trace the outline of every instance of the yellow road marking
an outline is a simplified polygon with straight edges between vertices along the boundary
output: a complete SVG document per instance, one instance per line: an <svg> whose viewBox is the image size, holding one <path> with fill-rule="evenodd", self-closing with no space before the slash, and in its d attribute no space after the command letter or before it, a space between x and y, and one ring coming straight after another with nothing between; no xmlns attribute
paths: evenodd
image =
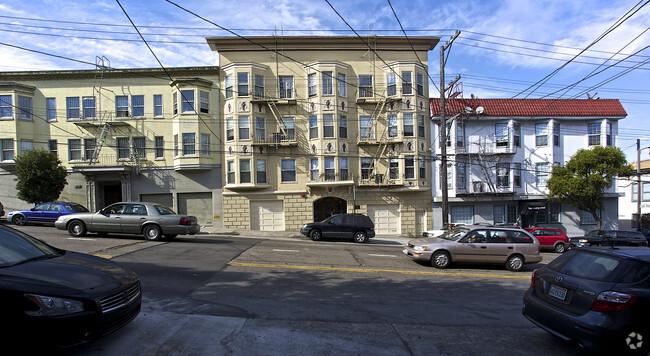
<svg viewBox="0 0 650 356"><path fill-rule="evenodd" d="M95 256L107 259L110 259L114 256L110 255L106 255L96 254L92 254Z"/></svg>
<svg viewBox="0 0 650 356"><path fill-rule="evenodd" d="M417 275L430 275L456 277L458 276L465 277L486 277L510 279L531 279L530 275L512 275L490 274L471 273L461 272L441 272L419 271L406 271L396 270L374 269L348 268L336 267L314 266L285 265L273 264L263 264L247 263L231 262L227 265L247 267L268 268L294 269L307 270L338 271L369 273L391 273Z"/></svg>

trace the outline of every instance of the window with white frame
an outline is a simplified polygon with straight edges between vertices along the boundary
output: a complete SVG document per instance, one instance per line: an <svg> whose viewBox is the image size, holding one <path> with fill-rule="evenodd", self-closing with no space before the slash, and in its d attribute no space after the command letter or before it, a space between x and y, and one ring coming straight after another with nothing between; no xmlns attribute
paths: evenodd
<svg viewBox="0 0 650 356"><path fill-rule="evenodd" d="M314 139L318 138L318 120L316 115L313 115L309 117L309 137L310 139Z"/></svg>
<svg viewBox="0 0 650 356"><path fill-rule="evenodd" d="M2 152L2 161L10 161L14 159L14 140L10 138L8 139L0 139L0 144Z"/></svg>
<svg viewBox="0 0 650 356"><path fill-rule="evenodd" d="M155 136L154 140L155 152L155 158L163 158L164 156L164 137L162 136Z"/></svg>
<svg viewBox="0 0 650 356"><path fill-rule="evenodd" d="M130 157L129 137L119 137L117 138L116 139L116 149L118 154L117 158L122 160L131 158Z"/></svg>
<svg viewBox="0 0 650 356"><path fill-rule="evenodd" d="M89 96L91 97L84 97L82 98L82 102L83 118L87 119L91 119L96 117L96 100L94 96Z"/></svg>
<svg viewBox="0 0 650 356"><path fill-rule="evenodd" d="M307 77L308 91L308 95L309 97L316 96L317 94L317 90L316 73L309 73Z"/></svg>
<svg viewBox="0 0 650 356"><path fill-rule="evenodd" d="M394 180L398 180L400 177L399 159L397 158L390 158L389 161L389 179Z"/></svg>
<svg viewBox="0 0 650 356"><path fill-rule="evenodd" d="M360 138L363 139L374 139L375 136L374 131L374 118L370 116L361 116L359 117L360 133Z"/></svg>
<svg viewBox="0 0 650 356"><path fill-rule="evenodd" d="M295 159L282 159L281 162L281 181L284 182L295 182L296 180L296 168Z"/></svg>
<svg viewBox="0 0 650 356"><path fill-rule="evenodd" d="M536 133L536 146L547 146L548 144L548 123L546 122L544 123L536 123L535 127Z"/></svg>
<svg viewBox="0 0 650 356"><path fill-rule="evenodd" d="M227 177L226 175L227 180L227 184L234 184L236 183L235 176L235 164L234 160L228 160L226 164L227 168Z"/></svg>
<svg viewBox="0 0 650 356"><path fill-rule="evenodd" d="M56 121L57 119L56 103L56 99L54 98L46 98L46 117L48 121Z"/></svg>
<svg viewBox="0 0 650 356"><path fill-rule="evenodd" d="M67 119L79 119L80 117L80 101L79 97L67 97L66 100L66 107Z"/></svg>
<svg viewBox="0 0 650 356"><path fill-rule="evenodd" d="M183 155L195 155L196 153L196 134L194 133L183 133L182 136L182 145Z"/></svg>
<svg viewBox="0 0 650 356"><path fill-rule="evenodd" d="M418 73L416 74L417 82L417 95L422 96L424 96L424 75L420 73Z"/></svg>
<svg viewBox="0 0 650 356"><path fill-rule="evenodd" d="M325 157L324 162L324 167L325 181L335 181L336 179L335 164L335 158L333 157Z"/></svg>
<svg viewBox="0 0 650 356"><path fill-rule="evenodd" d="M372 75L360 75L358 76L359 84L359 97L362 98L368 97L372 97L374 96L373 91L373 79Z"/></svg>
<svg viewBox="0 0 650 356"><path fill-rule="evenodd" d="M465 138L464 123L461 121L457 121L456 124L456 134L455 132L456 138L456 147L457 147L461 148L465 146Z"/></svg>
<svg viewBox="0 0 650 356"><path fill-rule="evenodd" d="M31 97L21 96L19 94L18 99L19 118L23 120L32 120L33 107L32 104L32 99Z"/></svg>
<svg viewBox="0 0 650 356"><path fill-rule="evenodd" d="M225 76L225 98L228 99L232 98L234 95L234 90L233 92L234 85L233 74L229 74Z"/></svg>
<svg viewBox="0 0 650 356"><path fill-rule="evenodd" d="M347 97L347 87L346 74L342 73L338 73L338 82L337 80L338 86L338 95L342 97Z"/></svg>
<svg viewBox="0 0 650 356"><path fill-rule="evenodd" d="M249 116L241 115L238 118L238 139L241 140L249 140L250 138L250 125Z"/></svg>
<svg viewBox="0 0 650 356"><path fill-rule="evenodd" d="M280 93L279 97L282 99L292 99L294 95L293 84L293 76L290 76L282 75L280 76L279 77L279 87Z"/></svg>
<svg viewBox="0 0 650 356"><path fill-rule="evenodd" d="M115 98L116 112L116 117L128 117L129 115L129 97L127 96L116 96ZM77 100L78 102L78 98L76 98Z"/></svg>
<svg viewBox="0 0 650 356"><path fill-rule="evenodd" d="M262 159L258 159L257 161L256 168L256 183L261 184L267 183L266 161L266 160Z"/></svg>
<svg viewBox="0 0 650 356"><path fill-rule="evenodd" d="M313 158L311 159L310 160L310 180L315 182L319 181L320 174L319 167L319 159L317 158Z"/></svg>
<svg viewBox="0 0 650 356"><path fill-rule="evenodd" d="M406 137L414 137L415 133L414 132L414 124L413 113L403 113L403 135Z"/></svg>
<svg viewBox="0 0 650 356"><path fill-rule="evenodd" d="M233 117L227 117L226 120L226 140L229 141L234 141L235 139L235 122Z"/></svg>
<svg viewBox="0 0 650 356"><path fill-rule="evenodd" d="M13 111L12 96L10 95L0 95L0 118L13 118Z"/></svg>
<svg viewBox="0 0 650 356"><path fill-rule="evenodd" d="M393 138L397 137L398 135L398 126L397 115L395 114L390 114L392 115L388 115L387 122L388 120L388 137Z"/></svg>
<svg viewBox="0 0 650 356"><path fill-rule="evenodd" d="M497 147L504 146L508 147L508 124L506 123L496 123L495 126L495 133L496 145Z"/></svg>
<svg viewBox="0 0 650 356"><path fill-rule="evenodd" d="M425 157L419 157L419 169L418 178L421 179L426 179L427 177L426 171L427 163L427 162Z"/></svg>
<svg viewBox="0 0 650 356"><path fill-rule="evenodd" d="M364 179L371 179L373 175L374 167L374 158L362 157L360 158L361 172L361 178Z"/></svg>
<svg viewBox="0 0 650 356"><path fill-rule="evenodd" d="M237 74L238 96L244 97L249 95L249 73L245 72L239 72Z"/></svg>
<svg viewBox="0 0 650 356"><path fill-rule="evenodd" d="M177 92L173 92L172 95L172 101L173 111L173 115L177 115L178 113L178 104L177 97L178 99L178 94Z"/></svg>
<svg viewBox="0 0 650 356"><path fill-rule="evenodd" d="M240 173L239 175L240 181L238 182L243 183L251 183L251 172L250 159L240 159L239 163L239 167Z"/></svg>
<svg viewBox="0 0 650 356"><path fill-rule="evenodd" d="M410 71L403 71L401 72L402 84L402 95L411 95L413 92L412 76L412 72Z"/></svg>
<svg viewBox="0 0 650 356"><path fill-rule="evenodd" d="M515 187L521 187L521 163L513 163L513 182Z"/></svg>
<svg viewBox="0 0 650 356"><path fill-rule="evenodd" d="M637 183L633 183L631 186L631 201L633 202L637 202L638 200L638 185Z"/></svg>
<svg viewBox="0 0 650 356"><path fill-rule="evenodd" d="M348 174L349 170L348 169L348 158L346 157L340 157L339 160L340 178L341 182L349 179Z"/></svg>
<svg viewBox="0 0 650 356"><path fill-rule="evenodd" d="M295 140L295 118L291 117L283 117L282 119L282 123L286 133L286 139L291 140Z"/></svg>
<svg viewBox="0 0 650 356"><path fill-rule="evenodd" d="M549 176L549 163L547 162L543 162L541 163L536 163L535 167L536 177L536 184L538 187L542 186L546 186Z"/></svg>
<svg viewBox="0 0 650 356"><path fill-rule="evenodd" d="M333 138L334 136L334 114L323 114L323 137L326 138Z"/></svg>
<svg viewBox="0 0 650 356"><path fill-rule="evenodd" d="M606 144L609 148L610 147L613 145L612 130L612 123L608 122L606 124Z"/></svg>
<svg viewBox="0 0 650 356"><path fill-rule="evenodd" d="M322 90L322 94L320 95L333 95L333 72L331 71L325 71L321 72Z"/></svg>
<svg viewBox="0 0 650 356"><path fill-rule="evenodd" d="M210 156L211 154L211 148L210 139L211 135L206 133L201 133L201 155L206 156Z"/></svg>
<svg viewBox="0 0 650 356"><path fill-rule="evenodd" d="M423 138L425 138L426 133L425 130L425 119L424 115L419 115L418 118L418 137Z"/></svg>
<svg viewBox="0 0 650 356"><path fill-rule="evenodd" d="M554 122L553 125L553 142L554 146L559 146L560 144L560 123L558 122Z"/></svg>
<svg viewBox="0 0 650 356"><path fill-rule="evenodd" d="M266 142L266 134L265 121L265 117L257 117L255 118L256 126L256 134L255 138L256 142Z"/></svg>
<svg viewBox="0 0 650 356"><path fill-rule="evenodd" d="M159 94L155 94L157 95L153 95L153 107L154 117L162 117L163 115L163 96Z"/></svg>
<svg viewBox="0 0 650 356"><path fill-rule="evenodd" d="M393 96L397 95L396 78L396 74L394 73L388 73L387 75L386 73L387 91L387 96Z"/></svg>
<svg viewBox="0 0 650 356"><path fill-rule="evenodd" d="M54 140L48 140L48 148L49 152L54 154L57 155L58 155L58 144L56 139L52 139Z"/></svg>
<svg viewBox="0 0 650 356"><path fill-rule="evenodd" d="M68 142L68 160L71 161L78 161L82 160L82 146L81 139L69 139Z"/></svg>
<svg viewBox="0 0 650 356"><path fill-rule="evenodd" d="M131 96L132 108L132 116L134 117L138 117L140 118L145 116L145 108L144 95L133 95Z"/></svg>
<svg viewBox="0 0 650 356"><path fill-rule="evenodd" d="M347 116L343 115L340 115L339 118L339 138L347 138L347 127L348 123Z"/></svg>
<svg viewBox="0 0 650 356"><path fill-rule="evenodd" d="M456 162L456 185L458 189L462 190L466 190L467 188L466 166L465 162Z"/></svg>
<svg viewBox="0 0 650 356"><path fill-rule="evenodd" d="M209 93L204 91L199 91L200 97L200 113L209 113L210 108L209 97Z"/></svg>
<svg viewBox="0 0 650 356"><path fill-rule="evenodd" d="M509 176L510 178L510 168L509 163L497 163L496 167L497 179L497 186L501 188L508 188L510 185Z"/></svg>
<svg viewBox="0 0 650 356"><path fill-rule="evenodd" d="M179 155L179 138L178 134L174 134L173 137L173 151L174 157L178 157Z"/></svg>
<svg viewBox="0 0 650 356"><path fill-rule="evenodd" d="M87 138L89 139L84 139L84 160L91 161L93 158L96 146L96 139L92 138L93 139Z"/></svg>
<svg viewBox="0 0 650 356"><path fill-rule="evenodd" d="M591 146L600 145L601 135L601 123L589 123L588 126L588 145Z"/></svg>
<svg viewBox="0 0 650 356"><path fill-rule="evenodd" d="M513 142L515 147L520 147L521 145L521 128L520 124L516 123L513 126Z"/></svg>
<svg viewBox="0 0 650 356"><path fill-rule="evenodd" d="M34 144L33 140L20 139L20 150L21 154L23 154L34 149Z"/></svg>
<svg viewBox="0 0 650 356"><path fill-rule="evenodd" d="M451 205L449 208L450 219L450 223L457 224L461 224L472 225L474 222L474 207L470 205L456 206Z"/></svg>
<svg viewBox="0 0 650 356"><path fill-rule="evenodd" d="M255 74L254 78L255 82L254 84L255 86L255 97L258 98L265 98L265 79L263 75Z"/></svg>
<svg viewBox="0 0 650 356"><path fill-rule="evenodd" d="M406 155L408 156L404 156L404 175L405 179L415 179L415 157L411 155Z"/></svg>
<svg viewBox="0 0 650 356"><path fill-rule="evenodd" d="M182 113L195 113L195 103L194 105L195 100L194 96L195 94L194 90L181 90L181 103L182 101L181 107Z"/></svg>

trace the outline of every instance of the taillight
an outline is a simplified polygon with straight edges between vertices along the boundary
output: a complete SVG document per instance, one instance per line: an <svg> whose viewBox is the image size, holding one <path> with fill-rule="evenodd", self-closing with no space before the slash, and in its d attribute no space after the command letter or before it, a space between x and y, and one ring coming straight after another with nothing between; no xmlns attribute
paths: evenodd
<svg viewBox="0 0 650 356"><path fill-rule="evenodd" d="M537 269L535 269L532 274L531 281L531 288L535 289L535 282L537 271Z"/></svg>
<svg viewBox="0 0 650 356"><path fill-rule="evenodd" d="M594 301L591 307L591 310L598 311L620 311L624 310L628 308L636 301L637 297L633 295L611 291L607 291L599 294L597 298Z"/></svg>
<svg viewBox="0 0 650 356"><path fill-rule="evenodd" d="M193 220L185 217L181 217L179 224L182 225L191 225Z"/></svg>

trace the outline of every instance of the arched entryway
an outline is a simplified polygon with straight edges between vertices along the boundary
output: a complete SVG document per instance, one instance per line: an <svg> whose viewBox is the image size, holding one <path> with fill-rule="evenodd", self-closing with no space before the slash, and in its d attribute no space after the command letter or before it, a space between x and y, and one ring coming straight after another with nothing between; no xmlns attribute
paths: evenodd
<svg viewBox="0 0 650 356"><path fill-rule="evenodd" d="M314 221L321 221L335 214L347 213L347 201L343 199L335 197L325 197L315 201L313 204L314 212Z"/></svg>

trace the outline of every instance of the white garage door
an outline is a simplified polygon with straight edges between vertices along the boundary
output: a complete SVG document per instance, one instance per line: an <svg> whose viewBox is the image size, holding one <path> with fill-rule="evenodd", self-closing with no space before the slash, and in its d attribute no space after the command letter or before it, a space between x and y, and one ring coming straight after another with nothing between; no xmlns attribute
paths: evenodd
<svg viewBox="0 0 650 356"><path fill-rule="evenodd" d="M399 205L368 205L368 215L373 221L375 225L375 230L376 234L386 234L397 235L401 233L401 222L399 209Z"/></svg>
<svg viewBox="0 0 650 356"><path fill-rule="evenodd" d="M282 201L256 201L258 202L250 201L251 208L250 211L250 224L252 230L271 231L285 231L283 203Z"/></svg>

